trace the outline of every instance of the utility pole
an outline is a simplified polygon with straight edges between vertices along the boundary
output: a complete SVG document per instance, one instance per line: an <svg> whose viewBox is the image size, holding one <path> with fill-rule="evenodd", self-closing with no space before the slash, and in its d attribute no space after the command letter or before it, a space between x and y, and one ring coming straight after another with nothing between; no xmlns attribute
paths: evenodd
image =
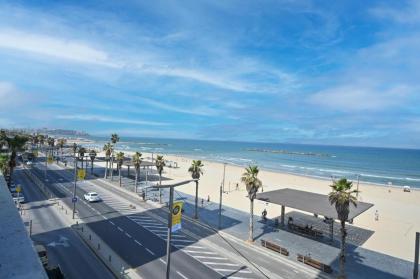
<svg viewBox="0 0 420 279"><path fill-rule="evenodd" d="M224 188L225 184L225 174L226 164L228 163L224 163L223 176L223 192L225 192L225 186Z"/></svg>
<svg viewBox="0 0 420 279"><path fill-rule="evenodd" d="M76 194L77 176L77 159L75 155L74 160L74 183L73 194L73 198L72 203L73 201L73 211L72 218L75 219L76 203Z"/></svg>
<svg viewBox="0 0 420 279"><path fill-rule="evenodd" d="M222 213L222 201L223 187L221 183L220 188L220 192L219 207L219 213L218 228L221 229Z"/></svg>
<svg viewBox="0 0 420 279"><path fill-rule="evenodd" d="M359 190L359 180L360 176L358 173L357 178L357 187L356 198L358 198Z"/></svg>
<svg viewBox="0 0 420 279"><path fill-rule="evenodd" d="M418 271L419 261L419 254L420 236L420 232L416 232L415 249L414 269L413 272L413 279L418 279L418 275L419 269Z"/></svg>
<svg viewBox="0 0 420 279"><path fill-rule="evenodd" d="M170 187L169 204L168 224L167 244L166 272L166 279L168 279L170 278L169 273L170 275L170 270L171 250L171 246L170 246L172 235L172 217L173 203L174 187Z"/></svg>
<svg viewBox="0 0 420 279"><path fill-rule="evenodd" d="M44 176L44 180L47 181L47 164L48 156L47 152L48 154L47 148L45 148L45 163Z"/></svg>

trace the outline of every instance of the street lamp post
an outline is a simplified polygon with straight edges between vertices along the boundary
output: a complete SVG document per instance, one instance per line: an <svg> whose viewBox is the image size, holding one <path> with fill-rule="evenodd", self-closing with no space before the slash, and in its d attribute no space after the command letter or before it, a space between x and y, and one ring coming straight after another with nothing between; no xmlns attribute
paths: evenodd
<svg viewBox="0 0 420 279"><path fill-rule="evenodd" d="M76 194L77 176L77 159L75 155L74 160L74 180L73 197L73 201L72 199L73 205L73 209L72 218L75 219L76 203Z"/></svg>
<svg viewBox="0 0 420 279"><path fill-rule="evenodd" d="M169 185L156 185L153 187L158 188L169 188L169 192L170 192L169 196L168 219L168 223L167 232L168 230L167 241L166 270L166 279L170 279L170 273L171 251L171 247L170 245L172 237L172 212L173 208L174 190L175 187L190 183L191 182L196 182L199 180L197 179L192 179Z"/></svg>
<svg viewBox="0 0 420 279"><path fill-rule="evenodd" d="M221 183L220 188L220 193L219 208L219 213L218 228L221 229L222 213L221 215L222 211L222 203L223 187Z"/></svg>

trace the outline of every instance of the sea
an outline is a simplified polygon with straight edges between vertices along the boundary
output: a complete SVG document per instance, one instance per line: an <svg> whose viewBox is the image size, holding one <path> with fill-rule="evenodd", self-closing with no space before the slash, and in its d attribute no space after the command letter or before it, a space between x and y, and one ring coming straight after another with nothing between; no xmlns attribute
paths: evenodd
<svg viewBox="0 0 420 279"><path fill-rule="evenodd" d="M413 188L420 188L420 150L388 148L317 145L282 143L262 143L179 139L145 138L123 137L117 144L117 149L144 152L167 155L177 155L197 159L215 161L240 166L257 165L262 169L271 170L331 180L344 177L350 180L396 187L409 186ZM93 141L92 146L100 148L109 141L109 137L90 136L86 138Z"/></svg>

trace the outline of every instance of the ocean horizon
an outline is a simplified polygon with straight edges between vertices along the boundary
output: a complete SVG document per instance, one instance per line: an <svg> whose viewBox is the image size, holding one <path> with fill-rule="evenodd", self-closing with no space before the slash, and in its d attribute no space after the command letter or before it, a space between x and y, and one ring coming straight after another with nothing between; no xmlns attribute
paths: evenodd
<svg viewBox="0 0 420 279"><path fill-rule="evenodd" d="M345 177L351 180L375 184L400 187L405 186L420 188L420 150L410 149L379 147L367 147L285 143L242 142L209 140L178 139L135 137L124 137L117 144L117 149L124 150L183 156L198 159L231 164L245 167L251 164L257 165L262 169L283 172L324 179L334 179ZM97 136L89 136L84 138L94 141L90 146L100 148L109 141L109 137Z"/></svg>

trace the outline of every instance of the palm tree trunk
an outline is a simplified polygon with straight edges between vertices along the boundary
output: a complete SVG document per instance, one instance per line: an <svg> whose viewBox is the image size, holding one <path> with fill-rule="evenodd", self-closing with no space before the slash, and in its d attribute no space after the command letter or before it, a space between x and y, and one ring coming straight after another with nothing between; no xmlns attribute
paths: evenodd
<svg viewBox="0 0 420 279"><path fill-rule="evenodd" d="M137 189L138 177L138 171L136 168L135 177L135 193L137 193Z"/></svg>
<svg viewBox="0 0 420 279"><path fill-rule="evenodd" d="M119 186L122 187L121 180L121 166L119 165L117 165L117 167L119 174Z"/></svg>
<svg viewBox="0 0 420 279"><path fill-rule="evenodd" d="M93 174L93 162L95 161L91 160L91 174Z"/></svg>
<svg viewBox="0 0 420 279"><path fill-rule="evenodd" d="M339 266L339 277L337 278L344 279L346 278L345 271L345 244L346 234L345 221L342 220L341 223L341 245L340 249Z"/></svg>
<svg viewBox="0 0 420 279"><path fill-rule="evenodd" d="M254 205L253 200L250 200L250 212L249 229L249 238L248 240L249 242L253 242L253 226L254 228L253 219L253 211Z"/></svg>
<svg viewBox="0 0 420 279"><path fill-rule="evenodd" d="M106 159L105 173L104 176L105 180L107 177L108 164L108 160Z"/></svg>
<svg viewBox="0 0 420 279"><path fill-rule="evenodd" d="M111 173L110 171L111 176L111 180L113 180L113 155L111 158Z"/></svg>
<svg viewBox="0 0 420 279"><path fill-rule="evenodd" d="M162 203L162 191L160 187L159 190L159 203ZM159 185L161 185L161 173L159 173Z"/></svg>
<svg viewBox="0 0 420 279"><path fill-rule="evenodd" d="M197 219L198 219L198 181L196 181L196 185L195 198L195 213L194 218Z"/></svg>

